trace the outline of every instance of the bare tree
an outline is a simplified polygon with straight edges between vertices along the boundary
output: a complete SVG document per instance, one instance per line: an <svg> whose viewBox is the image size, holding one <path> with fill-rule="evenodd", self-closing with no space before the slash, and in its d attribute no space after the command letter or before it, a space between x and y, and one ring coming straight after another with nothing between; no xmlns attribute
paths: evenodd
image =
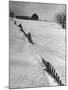
<svg viewBox="0 0 68 90"><path fill-rule="evenodd" d="M62 26L62 28L66 29L66 13L57 13L55 16L55 21Z"/></svg>
<svg viewBox="0 0 68 90"><path fill-rule="evenodd" d="M14 17L14 12L12 11L10 11L9 14L10 17Z"/></svg>

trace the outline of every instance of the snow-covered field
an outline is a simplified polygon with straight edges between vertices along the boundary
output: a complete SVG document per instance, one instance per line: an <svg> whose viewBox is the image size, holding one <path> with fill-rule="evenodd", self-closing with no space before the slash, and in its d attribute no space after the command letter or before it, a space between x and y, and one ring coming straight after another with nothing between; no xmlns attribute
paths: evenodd
<svg viewBox="0 0 68 90"><path fill-rule="evenodd" d="M9 32L10 52L10 88L16 88L33 87L50 86L57 85L55 81L54 81L52 77L51 77L45 72L41 66L41 56L45 57L43 58L45 59L51 63L54 68L55 68L59 75L63 83L65 84L65 30L62 30L61 26L60 26L57 24L53 22L36 21L28 20L23 20L13 19L12 21L10 17L9 24L10 22ZM28 41L27 39L22 32L18 31L20 30L20 28L16 26L20 24L22 24L23 28L26 33L30 32L33 40L35 43L35 45L31 45ZM14 21L16 21L17 25L14 24Z"/></svg>

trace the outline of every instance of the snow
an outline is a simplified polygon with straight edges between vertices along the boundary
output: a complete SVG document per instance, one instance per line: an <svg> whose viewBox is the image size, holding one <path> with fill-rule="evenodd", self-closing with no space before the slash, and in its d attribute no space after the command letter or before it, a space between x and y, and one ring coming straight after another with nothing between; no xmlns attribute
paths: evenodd
<svg viewBox="0 0 68 90"><path fill-rule="evenodd" d="M51 86L56 85L56 83L47 73L43 71L43 68L41 66L41 56L42 56L48 61L52 64L58 73L63 83L65 84L65 30L62 29L57 23L51 22L38 21L26 20L13 19L13 22L10 17L9 24L10 22L9 32L10 38L9 36L10 46L10 88L16 88L33 87L47 86ZM22 24L23 28L26 33L30 32L33 40L35 43L35 45L31 45L28 41L27 39L22 32L18 31L20 30L20 28L16 26L20 24ZM17 25L14 24L14 21L16 21Z"/></svg>

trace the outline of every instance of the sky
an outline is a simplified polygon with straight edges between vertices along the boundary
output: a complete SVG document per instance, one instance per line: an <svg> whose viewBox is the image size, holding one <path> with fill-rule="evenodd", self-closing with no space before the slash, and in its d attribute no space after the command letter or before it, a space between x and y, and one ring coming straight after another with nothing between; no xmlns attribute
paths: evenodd
<svg viewBox="0 0 68 90"><path fill-rule="evenodd" d="M9 9L10 11L13 10L16 17L17 15L24 16L31 16L35 13L37 13L37 15L38 15L40 20L49 20L49 21L53 20L54 17L56 13L61 12L63 12L65 9L65 4L54 4L48 3L50 4L46 3L40 3L30 2L16 1L9 1Z"/></svg>

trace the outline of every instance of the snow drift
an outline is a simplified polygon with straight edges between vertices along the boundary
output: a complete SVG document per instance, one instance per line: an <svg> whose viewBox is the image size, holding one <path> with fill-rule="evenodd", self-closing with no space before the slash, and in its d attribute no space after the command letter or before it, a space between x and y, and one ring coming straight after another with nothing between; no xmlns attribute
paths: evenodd
<svg viewBox="0 0 68 90"><path fill-rule="evenodd" d="M50 77L47 73L43 71L42 67L40 66L41 60L40 55L42 56L48 61L52 64L58 73L63 83L65 84L65 30L62 30L61 26L60 26L56 23L52 22L36 21L29 20L25 20L13 19L12 21L10 17L9 24L10 22L9 32L10 52L10 88L15 88L30 87L47 86L56 85L53 80L53 83ZM26 33L30 32L32 38L35 43L35 45L33 46L29 43L27 39L21 31L20 33L20 28L16 26L20 24L22 24L23 28ZM14 21L16 21L17 25L14 24Z"/></svg>

